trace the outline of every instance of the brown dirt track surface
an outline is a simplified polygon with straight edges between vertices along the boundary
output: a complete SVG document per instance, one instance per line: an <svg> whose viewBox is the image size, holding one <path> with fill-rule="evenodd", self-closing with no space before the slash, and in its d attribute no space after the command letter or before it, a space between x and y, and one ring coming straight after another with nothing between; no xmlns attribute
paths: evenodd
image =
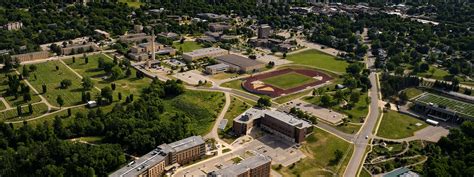
<svg viewBox="0 0 474 177"><path fill-rule="evenodd" d="M271 97L277 97L284 94L290 94L304 89L310 87L316 86L324 83L333 78L321 72L315 70L307 69L292 69L288 68L284 69L275 71L256 75L249 77L242 83L242 87L246 90L252 93L258 94L262 94L267 95ZM274 86L264 83L264 86L258 88L271 87L275 91L266 91L262 90L254 89L251 83L255 81L259 81L267 78L284 74L294 72L311 77L321 76L323 80L318 80L310 83L284 90Z"/></svg>

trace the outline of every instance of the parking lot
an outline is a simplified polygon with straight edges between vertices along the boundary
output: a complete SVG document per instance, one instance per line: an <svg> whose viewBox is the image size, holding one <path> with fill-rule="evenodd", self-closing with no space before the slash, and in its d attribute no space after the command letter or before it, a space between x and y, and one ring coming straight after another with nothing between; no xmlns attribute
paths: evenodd
<svg viewBox="0 0 474 177"><path fill-rule="evenodd" d="M285 107L290 108L294 107L298 108L303 111L307 112L323 120L324 121L334 125L338 125L338 124L342 123L342 119L347 117L346 115L336 112L326 108L321 107L305 102L301 100L294 100L290 102L289 101Z"/></svg>
<svg viewBox="0 0 474 177"><path fill-rule="evenodd" d="M272 135L265 135L260 138L255 140L251 142L247 145L248 149L249 149L258 153L266 155L272 158L272 164L281 164L286 167L298 161L306 156L298 149L296 143L293 143L276 136Z"/></svg>
<svg viewBox="0 0 474 177"><path fill-rule="evenodd" d="M183 73L177 73L172 76L176 77L178 79L182 80L182 81L192 85L196 85L200 82L199 81L205 82L203 81L210 81L210 79L205 76L201 75L199 71L195 70L190 70L192 71L181 72Z"/></svg>

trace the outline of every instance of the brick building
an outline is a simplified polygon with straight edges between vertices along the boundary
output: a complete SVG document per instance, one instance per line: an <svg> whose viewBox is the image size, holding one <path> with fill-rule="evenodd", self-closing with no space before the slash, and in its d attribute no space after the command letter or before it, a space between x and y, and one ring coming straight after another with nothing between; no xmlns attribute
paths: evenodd
<svg viewBox="0 0 474 177"><path fill-rule="evenodd" d="M183 59L189 62L200 59L205 58L214 58L220 56L226 55L230 52L229 51L224 49L211 47L209 48L198 49L191 52L188 52L183 54Z"/></svg>
<svg viewBox="0 0 474 177"><path fill-rule="evenodd" d="M37 60L46 59L49 57L49 52L45 51L40 51L38 52L34 52L22 54L14 55L11 56L13 60L14 59L18 59L20 62L31 61Z"/></svg>
<svg viewBox="0 0 474 177"><path fill-rule="evenodd" d="M82 53L87 52L92 52L100 50L100 49L96 44L91 42L91 43L84 44L78 45L74 45L68 46L64 48L61 48L61 54L64 55L69 55Z"/></svg>
<svg viewBox="0 0 474 177"><path fill-rule="evenodd" d="M271 162L271 158L267 156L259 154L260 155L253 156L245 159L240 162L240 163L232 165L210 173L209 172L208 177L270 177Z"/></svg>
<svg viewBox="0 0 474 177"><path fill-rule="evenodd" d="M173 167L189 163L193 161L197 160L201 158L205 155L205 143L201 136L193 136L168 144L162 144L152 151L143 156L136 160L131 162L127 165L109 175L111 177L160 177L162 176Z"/></svg>
<svg viewBox="0 0 474 177"><path fill-rule="evenodd" d="M152 40L152 36L150 36L145 33L133 33L135 34L131 34L123 35L119 37L119 41L126 43L140 43L150 41Z"/></svg>

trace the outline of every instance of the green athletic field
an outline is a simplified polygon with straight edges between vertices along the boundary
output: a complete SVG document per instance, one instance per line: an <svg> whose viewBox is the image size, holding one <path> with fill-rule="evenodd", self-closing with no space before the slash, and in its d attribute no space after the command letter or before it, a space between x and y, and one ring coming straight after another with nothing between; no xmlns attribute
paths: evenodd
<svg viewBox="0 0 474 177"><path fill-rule="evenodd" d="M301 74L294 72L291 72L271 77L260 80L265 83L284 90L300 86L306 84L316 81L316 80L311 77Z"/></svg>
<svg viewBox="0 0 474 177"><path fill-rule="evenodd" d="M298 64L310 66L320 68L326 70L332 71L338 73L345 73L346 71L347 66L350 65L346 61L338 59L336 57L328 55L319 51L313 49L301 52L287 56L287 59L294 62L294 64Z"/></svg>
<svg viewBox="0 0 474 177"><path fill-rule="evenodd" d="M416 99L416 101L422 103L427 104L432 103L440 106L444 106L449 109L457 112L458 113L466 115L472 117L474 117L474 104L472 104L465 102L460 101L445 97L429 93L426 93Z"/></svg>

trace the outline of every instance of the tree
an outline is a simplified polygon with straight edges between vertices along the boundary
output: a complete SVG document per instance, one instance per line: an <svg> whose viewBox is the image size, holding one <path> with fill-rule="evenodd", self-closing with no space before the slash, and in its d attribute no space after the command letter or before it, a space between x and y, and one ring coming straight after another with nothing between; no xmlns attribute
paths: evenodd
<svg viewBox="0 0 474 177"><path fill-rule="evenodd" d="M334 158L329 162L333 165L335 165L339 163L342 158L344 154L341 150L337 149L334 151Z"/></svg>
<svg viewBox="0 0 474 177"><path fill-rule="evenodd" d="M72 113L71 108L68 108L67 111L68 118L69 117L73 114Z"/></svg>
<svg viewBox="0 0 474 177"><path fill-rule="evenodd" d="M324 94L321 98L321 102L322 106L327 107L328 107L332 104L332 100L331 96L327 95L329 94Z"/></svg>
<svg viewBox="0 0 474 177"><path fill-rule="evenodd" d="M100 92L101 97L102 97L108 100L110 104L111 102L112 104L113 98L113 90L109 87L107 86L101 89L101 94Z"/></svg>
<svg viewBox="0 0 474 177"><path fill-rule="evenodd" d="M131 76L132 72L130 68L127 68L126 73L125 72L126 77L127 77Z"/></svg>
<svg viewBox="0 0 474 177"><path fill-rule="evenodd" d="M29 68L30 72L33 72L37 70L37 66L35 65L30 65Z"/></svg>
<svg viewBox="0 0 474 177"><path fill-rule="evenodd" d="M17 115L20 116L22 115L22 112L21 105L18 105L17 108Z"/></svg>
<svg viewBox="0 0 474 177"><path fill-rule="evenodd" d="M117 80L123 77L124 75L122 69L118 66L114 66L111 71L111 79L113 80Z"/></svg>
<svg viewBox="0 0 474 177"><path fill-rule="evenodd" d="M111 87L113 91L114 90L116 89L116 84L115 83L111 83Z"/></svg>
<svg viewBox="0 0 474 177"><path fill-rule="evenodd" d="M62 97L60 96L62 95L58 95L56 100L57 102L60 106L61 109L64 104L64 101Z"/></svg>
<svg viewBox="0 0 474 177"><path fill-rule="evenodd" d="M55 67L56 71L59 71L59 66L56 65Z"/></svg>
<svg viewBox="0 0 474 177"><path fill-rule="evenodd" d="M47 86L44 84L42 84L42 92L43 94L47 92Z"/></svg>
<svg viewBox="0 0 474 177"><path fill-rule="evenodd" d="M23 94L23 100L26 102L31 101L32 97L31 99L31 93L29 92L27 92Z"/></svg>
<svg viewBox="0 0 474 177"><path fill-rule="evenodd" d="M72 60L72 62L75 63L76 61L76 59L73 55Z"/></svg>
<svg viewBox="0 0 474 177"><path fill-rule="evenodd" d="M336 101L338 103L340 103L344 98L344 92L341 90L337 90L333 97Z"/></svg>
<svg viewBox="0 0 474 177"><path fill-rule="evenodd" d="M88 64L89 60L89 58L87 57L85 57L85 64Z"/></svg>
<svg viewBox="0 0 474 177"><path fill-rule="evenodd" d="M26 66L25 64L22 69L22 74L24 78L28 78L29 76L29 71L27 67Z"/></svg>
<svg viewBox="0 0 474 177"><path fill-rule="evenodd" d="M287 56L287 52L283 53L283 58L286 58Z"/></svg>
<svg viewBox="0 0 474 177"><path fill-rule="evenodd" d="M62 89L66 89L70 86L72 85L72 81L68 79L65 79L60 82L60 86Z"/></svg>
<svg viewBox="0 0 474 177"><path fill-rule="evenodd" d="M86 76L87 77L83 77L82 81L82 85L85 90L89 90L93 88L94 86L94 84L90 77Z"/></svg>
<svg viewBox="0 0 474 177"><path fill-rule="evenodd" d="M120 91L118 94L118 100L122 101L120 100L122 100L122 95Z"/></svg>
<svg viewBox="0 0 474 177"><path fill-rule="evenodd" d="M270 97L266 96L263 96L259 98L257 102L257 106L263 108L270 107L272 105Z"/></svg>
<svg viewBox="0 0 474 177"><path fill-rule="evenodd" d="M360 93L355 91L356 92L352 92L350 96L350 101L355 104L358 102L359 102L360 97Z"/></svg>
<svg viewBox="0 0 474 177"><path fill-rule="evenodd" d="M28 104L29 114L33 114L33 108L32 104Z"/></svg>
<svg viewBox="0 0 474 177"><path fill-rule="evenodd" d="M391 105L388 101L385 105L385 107L388 111L389 110L391 109Z"/></svg>

